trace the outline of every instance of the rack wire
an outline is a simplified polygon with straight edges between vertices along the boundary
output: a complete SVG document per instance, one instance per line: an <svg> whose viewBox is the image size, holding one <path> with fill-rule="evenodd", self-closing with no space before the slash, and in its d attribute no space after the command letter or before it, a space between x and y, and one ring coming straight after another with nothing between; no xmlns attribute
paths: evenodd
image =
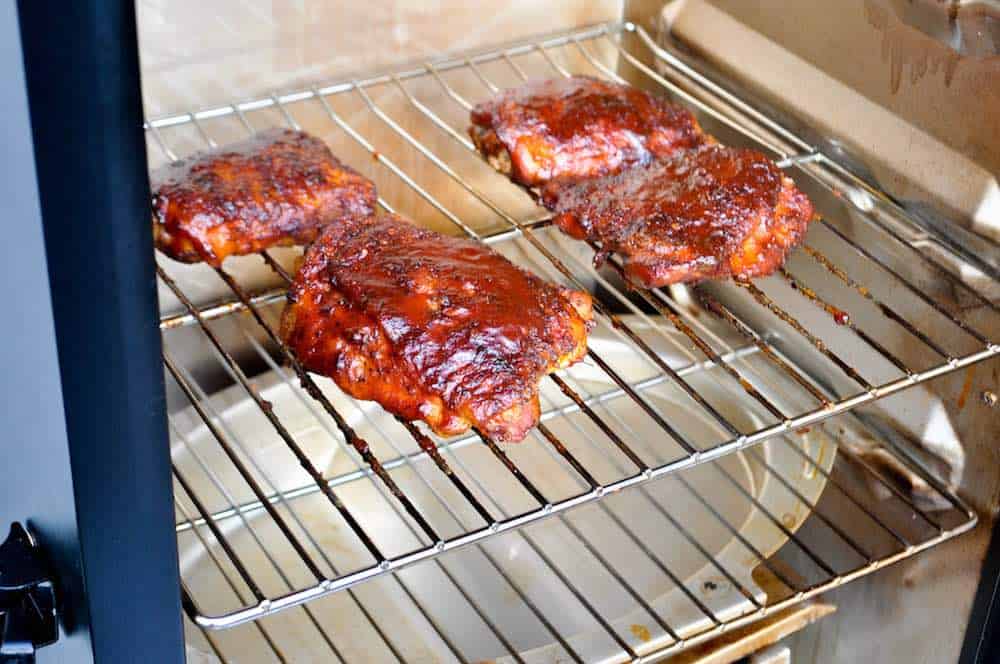
<svg viewBox="0 0 1000 664"><path fill-rule="evenodd" d="M481 240L549 279L594 292L597 329L585 362L550 376L544 384L542 422L524 445L504 446L475 435L446 440L343 397L327 380L306 374L276 334L276 317L291 265L272 251L237 261L263 261L282 284L254 290L243 284L233 261L214 271L231 296L207 304L190 295L183 266L160 259L158 278L183 309L163 317L166 372L190 405L172 416L179 537L211 559L232 597L199 594L200 577L183 579L184 607L195 625L207 631L231 628L296 607L337 657L343 658L312 602L341 591L393 658L409 659L361 595L378 576L415 607L442 648L459 661L469 661L453 629L426 610L427 599L401 569L434 569L503 653L520 662L523 649L455 571L459 556L479 555L567 657L582 662L581 645L496 553L497 542L516 540L528 549L606 639L609 651L633 661L669 653L909 556L965 531L975 523L975 515L905 449L892 452L948 506L946 518L932 517L870 462L854 454L850 466L893 495L888 515L873 507L839 467L830 467L802 447L794 434L884 396L1000 354L994 335L1000 315L986 290L997 285L912 222L898 206L793 134L660 49L641 28L628 23L604 25L403 70L149 121L146 134L166 160L280 122L324 137L341 156L377 181L383 208ZM714 283L695 288L697 304L685 303L665 289L630 291L622 287L619 262L597 271L579 245L560 237L526 195L480 161L464 132L471 103L529 76L551 76L585 73L645 85L688 105L722 142L750 144L773 155L813 199L822 217L779 275L749 283ZM740 599L737 615L719 616L653 547L639 522L614 512L615 494L629 487L721 576ZM656 498L654 480L672 476L707 514L777 580L784 592L767 597L714 558L687 520ZM574 523L582 510L594 510L694 607L693 630L678 631L645 591ZM657 638L630 637L590 598L587 584L533 534L551 521L568 530L572 542L603 569L620 593L651 618ZM812 515L804 523L847 548L854 563L841 567L828 548L818 548L771 510L729 467L732 453L788 492ZM803 556L810 575L775 564L716 505L719 486L759 513ZM846 505L874 531L863 534L798 488L798 479L771 465L772 447L797 454L810 477L822 477ZM227 402L209 394L185 354L191 343L205 344L244 401ZM247 626L282 659L265 620ZM688 478L706 469L717 473L709 490Z"/></svg>
<svg viewBox="0 0 1000 664"><path fill-rule="evenodd" d="M888 504L870 505L865 480L886 488L895 486L863 459L841 452L829 474L829 491L778 554L761 550L763 535L742 530L731 506L718 507L718 489L705 496L721 472L708 465L682 471L664 483L674 488L668 492L644 487L572 513L417 565L386 580L320 600L271 618L221 632L201 631L189 623L189 642L198 647L211 642L222 661L295 661L298 653L332 653L341 661L423 661L429 651L440 661L560 661L653 661L759 619L776 614L825 591L918 553L971 528L975 519L956 509L929 514L900 493ZM720 535L732 536L740 552L757 567L750 581L702 543ZM704 568L685 579L672 579L678 558L699 556ZM615 549L589 533L598 518L607 520L605 531L623 540ZM689 498L685 505L664 504L682 493ZM665 601L655 587L667 587L674 598ZM641 539L650 532L659 534L665 542ZM221 560L217 576L232 574ZM781 515L764 515L781 523Z"/></svg>

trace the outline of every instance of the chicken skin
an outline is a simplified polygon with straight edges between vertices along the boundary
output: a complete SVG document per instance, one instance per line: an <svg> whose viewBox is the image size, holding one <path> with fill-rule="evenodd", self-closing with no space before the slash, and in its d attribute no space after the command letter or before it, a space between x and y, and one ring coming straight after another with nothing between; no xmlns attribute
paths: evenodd
<svg viewBox="0 0 1000 664"><path fill-rule="evenodd" d="M707 145L697 149L679 152L669 159L630 169L615 175L574 183L552 182L542 190L543 203L557 214L552 222L572 237L593 241L601 245L598 261L611 252L621 256L626 274L637 283L648 287L730 276L746 278L768 275L781 265L787 252L802 240L813 215L812 204L768 157L753 150Z"/></svg>
<svg viewBox="0 0 1000 664"><path fill-rule="evenodd" d="M346 218L364 218L372 214L376 201L375 187L371 182L336 159L323 141L302 132L276 128L263 131L247 140L199 153L156 170L151 176L153 231L157 247L170 257L183 262L204 262L219 267L227 256L255 253L276 245L306 244L314 240L324 225Z"/></svg>
<svg viewBox="0 0 1000 664"><path fill-rule="evenodd" d="M538 385L543 375L571 365L583 356L592 315L590 295L552 285L518 267L479 242L446 236L413 225L398 216L386 214L364 221L330 225L309 248L291 288L281 322L281 335L306 369L332 378L348 395L378 402L389 412L411 420L423 420L439 435L457 435L473 427L497 441L521 441L539 419Z"/></svg>
<svg viewBox="0 0 1000 664"><path fill-rule="evenodd" d="M535 187L559 178L576 179L611 174L631 165L649 163L652 159L666 157L678 149L694 147L702 142L703 133L693 115L687 110L636 88L584 76L533 81L516 88L503 91L494 98L475 107L471 113L470 135L479 150L493 166L521 185Z"/></svg>

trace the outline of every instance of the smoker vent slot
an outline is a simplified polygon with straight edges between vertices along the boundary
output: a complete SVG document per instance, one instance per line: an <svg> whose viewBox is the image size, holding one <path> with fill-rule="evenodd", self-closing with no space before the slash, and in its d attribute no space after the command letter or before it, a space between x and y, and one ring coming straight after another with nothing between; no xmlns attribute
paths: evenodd
<svg viewBox="0 0 1000 664"><path fill-rule="evenodd" d="M198 548L213 565L183 574L184 608L218 655L224 627L281 652L263 618L288 609L337 654L318 599L338 592L386 651L404 661L409 657L360 583L389 574L372 589L401 596L458 662L470 660L452 626L429 608L425 590L408 576L430 568L490 644L516 661L533 640L521 630L512 634L485 599L489 584L500 584L562 654L579 662L586 638L538 597L499 551L513 546L545 571L598 634L609 657L662 656L924 550L973 526L975 515L915 459L890 444L881 451L927 488L918 501L857 446L840 446L855 407L1000 353L991 333L1000 317L988 293L997 286L908 221L904 212L791 133L669 59L639 27L615 23L366 79L324 86L151 121L145 127L153 150L167 160L280 122L324 137L337 153L378 182L383 208L482 240L552 281L587 287L595 294L597 326L587 360L544 381L542 423L523 445L502 446L473 435L446 440L341 395L329 380L305 375L275 333L285 286L250 292L231 266L260 259L286 284L293 266L284 250L231 261L211 274L158 257L158 278L184 309L162 318L167 373L191 404L171 417L178 535L184 552ZM626 291L614 260L596 271L584 245L560 237L526 195L482 163L464 132L470 104L525 78L565 75L571 72L626 79L671 95L695 110L708 130L726 142L753 145L772 154L813 198L822 217L779 274L751 283L710 283L693 288L693 302L665 289ZM181 338L205 344L231 378L234 386L212 396L175 348ZM697 588L656 547L651 520L699 558L705 581ZM723 533L772 587L727 568L703 539L704 523ZM644 627L629 632L593 598L595 580L572 557L604 570L603 589L616 588L620 615L645 611ZM206 305L180 284L192 268L225 285L232 296ZM733 520L732 509L755 515L785 546L765 550ZM650 593L661 585L680 593L688 609L679 628ZM589 514L624 544L612 553L579 522ZM777 513L760 495L779 488L798 511ZM683 493L691 512L677 512L661 491L665 485ZM546 534L558 528L573 557L553 553ZM463 576L463 557L478 557L479 577ZM717 605L714 590L722 584L737 599ZM226 593L201 591L220 580ZM823 484L810 495L807 480Z"/></svg>

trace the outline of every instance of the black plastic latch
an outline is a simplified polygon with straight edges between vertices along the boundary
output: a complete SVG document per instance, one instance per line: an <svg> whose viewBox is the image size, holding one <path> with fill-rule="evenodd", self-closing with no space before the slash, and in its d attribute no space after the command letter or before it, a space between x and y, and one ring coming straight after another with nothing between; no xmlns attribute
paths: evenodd
<svg viewBox="0 0 1000 664"><path fill-rule="evenodd" d="M0 546L0 662L7 664L28 664L34 662L37 649L53 643L58 639L58 626L56 605L55 584L39 548L30 535L20 523L14 522L7 538Z"/></svg>

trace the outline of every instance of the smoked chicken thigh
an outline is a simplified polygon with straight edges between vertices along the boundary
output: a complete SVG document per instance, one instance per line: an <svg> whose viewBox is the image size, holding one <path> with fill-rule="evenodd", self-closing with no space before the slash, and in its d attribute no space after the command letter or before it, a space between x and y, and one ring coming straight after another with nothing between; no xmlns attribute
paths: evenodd
<svg viewBox="0 0 1000 664"><path fill-rule="evenodd" d="M625 170L615 175L573 183L552 182L541 193L543 203L557 214L553 223L573 237L599 243L602 257L614 252L622 257L626 273L638 284L648 287L731 276L746 278L768 275L780 266L787 252L802 240L814 212L810 202L768 157L753 150L707 145L697 149L679 152L669 159Z"/></svg>
<svg viewBox="0 0 1000 664"><path fill-rule="evenodd" d="M157 247L170 257L183 262L204 262L218 267L227 256L255 253L276 245L301 245L311 243L325 225L347 218L365 218L373 213L376 200L375 187L371 182L335 158L324 142L303 132L286 129L270 129L258 133L249 139L202 152L164 166L151 174L153 230Z"/></svg>
<svg viewBox="0 0 1000 664"><path fill-rule="evenodd" d="M780 266L789 250L802 240L813 213L812 204L772 161L757 151L726 148L704 133L689 111L633 87L580 76L533 82L503 92L472 109L470 133L479 150L493 166L520 184L530 187L541 203L557 214L553 222L567 234L599 245L598 262L613 253L621 257L626 273L635 284L650 287L729 276L748 278L769 274Z"/></svg>
<svg viewBox="0 0 1000 664"><path fill-rule="evenodd" d="M574 363L584 355L591 316L591 296L550 284L513 264L481 243L447 236L412 225L396 215L383 214L366 221L330 225L309 249L290 291L280 333L306 369L332 378L345 392L360 399L377 401L388 411L411 420L423 420L440 435L456 435L474 427L497 441L521 441L539 420L538 384L544 375Z"/></svg>
<svg viewBox="0 0 1000 664"><path fill-rule="evenodd" d="M470 135L480 151L495 168L507 174L517 183L532 187L557 179L575 179L610 174L630 165L647 163L655 158L668 156L678 149L694 147L702 142L703 134L695 118L688 110L636 88L584 76L532 81L516 88L500 92L492 99L476 106L471 113Z"/></svg>

